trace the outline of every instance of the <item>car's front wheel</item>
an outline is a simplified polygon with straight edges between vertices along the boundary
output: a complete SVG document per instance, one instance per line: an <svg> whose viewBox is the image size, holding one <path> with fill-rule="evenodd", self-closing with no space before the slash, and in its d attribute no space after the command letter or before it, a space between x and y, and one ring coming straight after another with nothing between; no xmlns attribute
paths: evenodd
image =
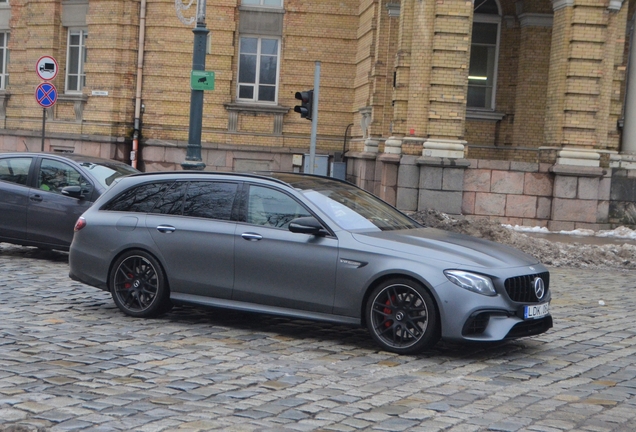
<svg viewBox="0 0 636 432"><path fill-rule="evenodd" d="M153 317L168 311L171 306L166 279L160 264L152 255L140 250L133 250L125 253L118 258L113 265L109 279L109 285L112 297L118 308L126 314L135 317Z"/></svg>
<svg viewBox="0 0 636 432"><path fill-rule="evenodd" d="M403 278L397 278L386 281L375 288L369 297L366 307L366 323L372 337L383 349L400 354L414 354L433 346L439 338L439 322L435 305L431 296L421 285L411 280Z"/></svg>

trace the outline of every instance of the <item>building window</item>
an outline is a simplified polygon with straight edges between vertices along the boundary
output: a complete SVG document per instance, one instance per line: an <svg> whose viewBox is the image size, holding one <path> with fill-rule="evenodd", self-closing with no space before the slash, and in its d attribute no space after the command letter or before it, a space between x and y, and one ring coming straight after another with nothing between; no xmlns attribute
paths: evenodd
<svg viewBox="0 0 636 432"><path fill-rule="evenodd" d="M254 5L258 6L277 7L282 7L283 0L242 0L241 3L243 5Z"/></svg>
<svg viewBox="0 0 636 432"><path fill-rule="evenodd" d="M501 19L499 6L495 0L487 0L482 2L475 2L470 59L467 103L468 107L476 108L495 109L495 103L497 68L497 60L499 48L499 40Z"/></svg>
<svg viewBox="0 0 636 432"><path fill-rule="evenodd" d="M9 32L0 32L0 89L6 89L9 83L9 75L8 71L9 53L8 47L9 37Z"/></svg>
<svg viewBox="0 0 636 432"><path fill-rule="evenodd" d="M265 102L277 102L278 71L278 63L280 47L280 40L275 38L247 37L240 37L238 83L238 100L242 101Z"/></svg>
<svg viewBox="0 0 636 432"><path fill-rule="evenodd" d="M86 59L86 41L88 36L86 31L82 30L69 30L68 35L67 62L66 73L66 81L65 92L81 92L85 84L85 77L84 66Z"/></svg>

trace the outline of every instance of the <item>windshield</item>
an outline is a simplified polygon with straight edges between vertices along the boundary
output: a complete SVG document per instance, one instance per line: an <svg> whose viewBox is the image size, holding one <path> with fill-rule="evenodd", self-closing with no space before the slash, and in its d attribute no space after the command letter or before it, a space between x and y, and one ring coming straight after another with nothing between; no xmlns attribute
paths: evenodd
<svg viewBox="0 0 636 432"><path fill-rule="evenodd" d="M379 229L383 231L408 229L421 227L416 222L381 200L363 190L348 184L332 181L325 181L313 189L307 189L302 191L306 198L316 205L343 229L352 230L360 230Z"/></svg>
<svg viewBox="0 0 636 432"><path fill-rule="evenodd" d="M80 165L99 181L99 183L105 187L110 187L115 179L132 174L138 173L139 171L129 165L116 163L103 163L81 162Z"/></svg>

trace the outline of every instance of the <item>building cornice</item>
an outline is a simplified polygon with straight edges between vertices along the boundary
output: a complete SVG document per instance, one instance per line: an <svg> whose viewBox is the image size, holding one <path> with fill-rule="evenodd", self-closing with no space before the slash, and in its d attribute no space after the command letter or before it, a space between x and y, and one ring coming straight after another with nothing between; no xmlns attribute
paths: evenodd
<svg viewBox="0 0 636 432"><path fill-rule="evenodd" d="M572 7L574 4L574 0L552 0L553 10L555 12L561 9L568 7Z"/></svg>

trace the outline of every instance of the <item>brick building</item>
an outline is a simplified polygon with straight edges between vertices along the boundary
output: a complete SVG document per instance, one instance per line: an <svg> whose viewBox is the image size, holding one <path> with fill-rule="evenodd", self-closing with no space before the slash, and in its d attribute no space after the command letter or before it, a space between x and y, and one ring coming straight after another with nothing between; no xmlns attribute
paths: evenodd
<svg viewBox="0 0 636 432"><path fill-rule="evenodd" d="M333 158L345 153L347 178L405 210L432 208L455 214L492 218L512 224L541 225L555 229L600 228L636 222L636 90L628 91L628 74L636 69L628 67L634 1L602 0L207 0L206 27L209 31L205 69L216 73L214 89L203 93L202 160L207 170L303 170L302 158L309 150L311 123L294 112L295 93L313 87L315 61L322 62L316 153ZM193 40L192 22L197 3L163 0L0 0L0 151L38 150L86 153L130 161L132 148L140 147L133 162L143 170L180 169L185 159L188 137ZM58 99L53 108L40 108L33 94L40 81L34 65L45 55L56 58ZM46 133L42 140L43 115Z"/></svg>

